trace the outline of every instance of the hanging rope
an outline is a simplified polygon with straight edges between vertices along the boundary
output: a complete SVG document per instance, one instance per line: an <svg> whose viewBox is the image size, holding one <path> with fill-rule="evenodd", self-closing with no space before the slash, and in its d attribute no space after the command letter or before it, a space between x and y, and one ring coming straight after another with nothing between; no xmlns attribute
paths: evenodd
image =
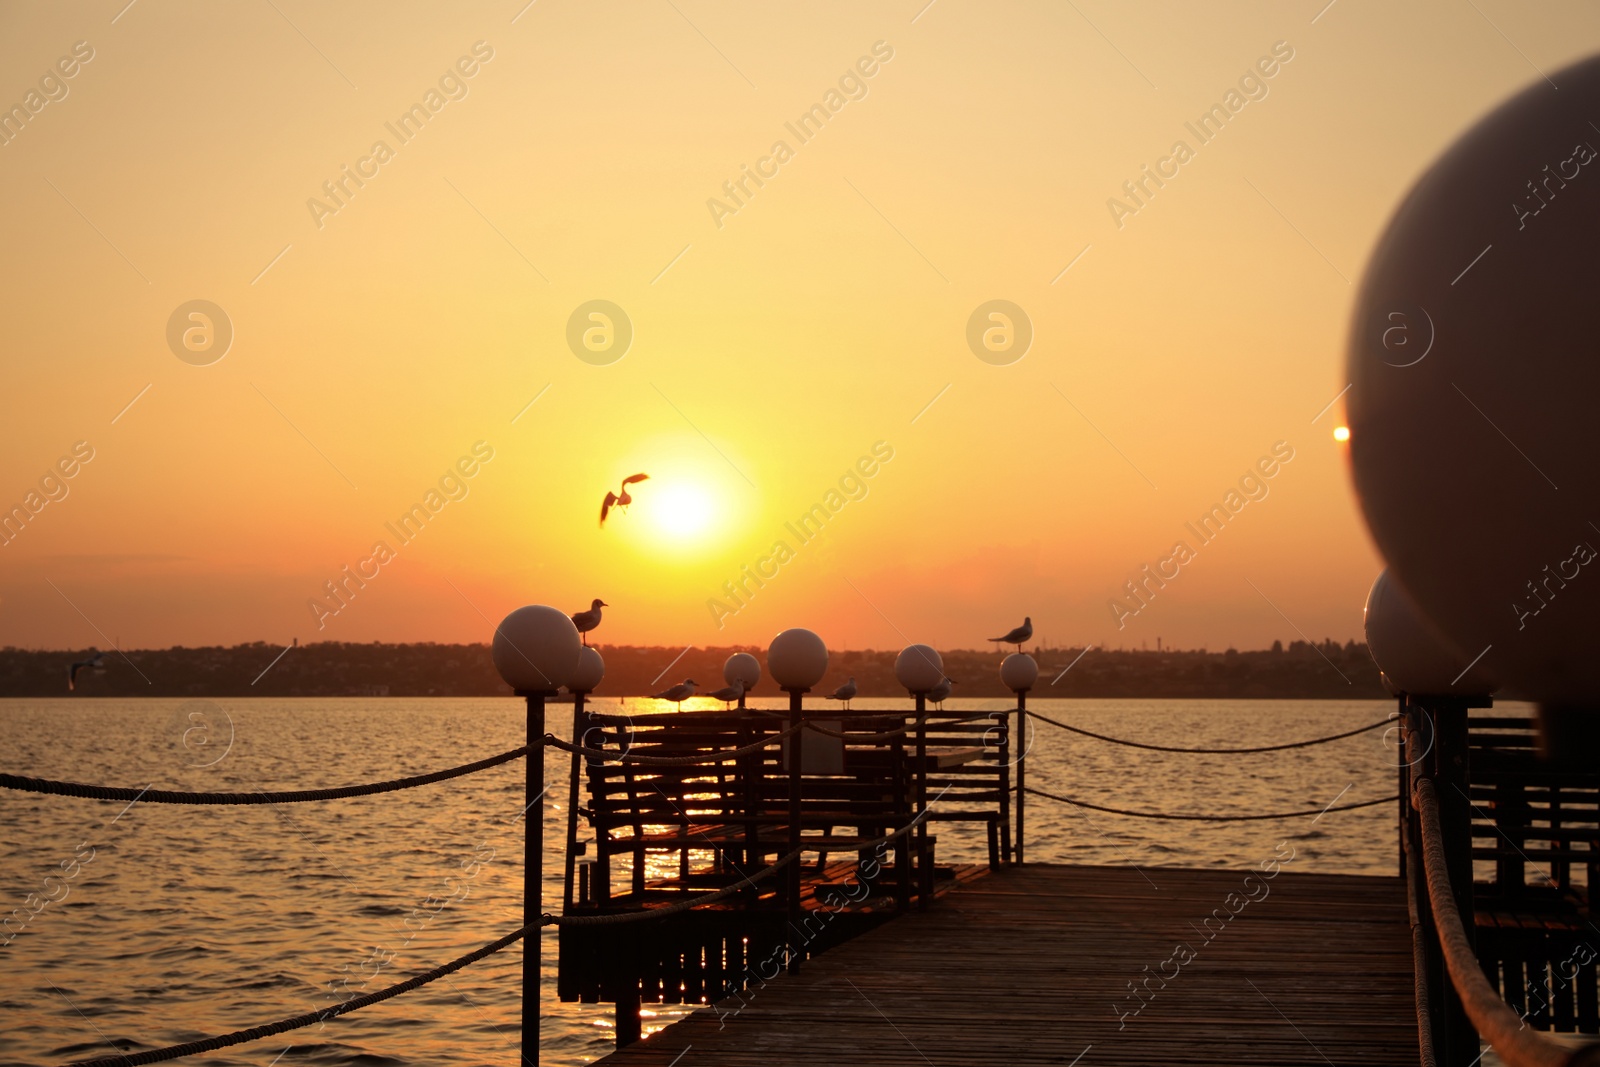
<svg viewBox="0 0 1600 1067"><path fill-rule="evenodd" d="M1135 811L1099 805L1025 786L1023 792L1086 809L1118 815L1159 820L1219 822L1254 821L1294 818L1308 816L1319 816L1325 813L1353 810L1394 802L1400 799L1397 795L1324 808L1282 813L1231 815L1196 815Z"/></svg>
<svg viewBox="0 0 1600 1067"><path fill-rule="evenodd" d="M1597 1050L1591 1048L1578 1053L1562 1047L1548 1037L1528 1027L1522 1017L1504 1002L1486 977L1474 953L1454 899L1442 836L1438 803L1432 781L1422 777L1414 784L1413 805L1419 816L1423 862L1434 923L1449 977L1474 1028L1486 1039L1509 1067L1574 1067L1595 1062Z"/></svg>
<svg viewBox="0 0 1600 1067"><path fill-rule="evenodd" d="M509 946L526 935L529 928L523 927L497 940L442 965L375 992L347 1000L330 1007L262 1025L200 1040L142 1052L131 1052L84 1061L74 1061L69 1067L133 1067L207 1052L279 1034L327 1020L391 998L434 981Z"/></svg>
<svg viewBox="0 0 1600 1067"><path fill-rule="evenodd" d="M0 787L38 793L91 799L179 805L256 805L330 800L372 795L428 785L485 770L527 755L528 747L524 746L501 754L453 768L410 777L359 785L333 788L249 793L180 791L100 786L4 774L0 774Z"/></svg>
<svg viewBox="0 0 1600 1067"><path fill-rule="evenodd" d="M1313 746L1352 737L1391 723L1393 719L1389 718L1343 733L1308 740L1263 746L1231 748L1209 747L1177 747L1138 742L1112 737L1069 725L1029 710L1029 717L1070 732L1106 742L1144 750L1178 753L1203 754L1239 754L1272 752Z"/></svg>

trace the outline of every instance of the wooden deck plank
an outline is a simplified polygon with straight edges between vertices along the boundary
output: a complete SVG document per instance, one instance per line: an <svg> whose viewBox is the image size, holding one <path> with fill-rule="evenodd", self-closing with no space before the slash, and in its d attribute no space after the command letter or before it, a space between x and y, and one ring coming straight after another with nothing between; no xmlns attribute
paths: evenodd
<svg viewBox="0 0 1600 1067"><path fill-rule="evenodd" d="M922 913L909 914L811 960L797 977L781 976L666 1028L648 1039L597 1062L620 1067L708 1067L873 1063L875 1067L1007 1064L1276 1065L1416 1064L1418 1057L1412 986L1410 938L1403 884L1398 878L1318 875L1284 871L1269 882L1267 896L1249 903L1208 940L1199 924L1241 889L1247 872L1028 865L973 878ZM1137 1013L1128 984L1161 970L1181 941L1195 952Z"/></svg>

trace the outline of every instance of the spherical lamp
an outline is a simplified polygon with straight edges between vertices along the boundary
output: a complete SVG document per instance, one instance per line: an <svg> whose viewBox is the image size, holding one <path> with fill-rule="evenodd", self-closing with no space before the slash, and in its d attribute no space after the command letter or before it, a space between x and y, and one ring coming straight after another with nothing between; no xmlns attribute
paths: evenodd
<svg viewBox="0 0 1600 1067"><path fill-rule="evenodd" d="M827 671L828 651L821 637L808 629L794 628L783 631L772 640L767 653L767 664L770 674L781 688L793 692L808 690L820 681Z"/></svg>
<svg viewBox="0 0 1600 1067"><path fill-rule="evenodd" d="M731 655L725 662L723 669L724 680L730 686L736 683L741 683L747 692L753 689L761 680L761 668L759 660L751 654L742 652Z"/></svg>
<svg viewBox="0 0 1600 1067"><path fill-rule="evenodd" d="M584 646L580 648L578 663L565 684L572 693L592 693L604 678L605 665L601 654L592 646Z"/></svg>
<svg viewBox="0 0 1600 1067"><path fill-rule="evenodd" d="M518 608L507 616L496 630L491 647L492 660L498 673L518 693L553 693L571 678L578 665L582 643L576 628L566 614L552 607L536 605Z"/></svg>
<svg viewBox="0 0 1600 1067"><path fill-rule="evenodd" d="M914 644L906 647L897 656L894 667L896 678L911 694L926 694L941 682L945 676L941 655L929 645Z"/></svg>
<svg viewBox="0 0 1600 1067"><path fill-rule="evenodd" d="M1356 302L1347 356L1349 456L1363 514L1394 578L1457 651L1479 663L1518 695L1589 714L1600 708L1600 657L1594 653L1600 626L1600 536L1590 524L1600 485L1592 440L1594 396L1600 395L1600 362L1592 354L1600 322L1600 265L1592 236L1600 229L1600 168L1591 102L1600 96L1600 58L1589 58L1550 76L1560 93L1540 78L1459 138L1408 192L1375 248Z"/></svg>
<svg viewBox="0 0 1600 1067"><path fill-rule="evenodd" d="M1014 692L1025 692L1031 689L1037 680L1039 672L1038 665L1031 655L1023 653L1012 653L1003 660L1000 669L1000 677L1004 685Z"/></svg>
<svg viewBox="0 0 1600 1067"><path fill-rule="evenodd" d="M1418 696L1482 696L1497 688L1476 664L1469 667L1472 657L1455 649L1424 616L1387 570L1381 573L1370 590L1364 611L1367 646L1390 691Z"/></svg>

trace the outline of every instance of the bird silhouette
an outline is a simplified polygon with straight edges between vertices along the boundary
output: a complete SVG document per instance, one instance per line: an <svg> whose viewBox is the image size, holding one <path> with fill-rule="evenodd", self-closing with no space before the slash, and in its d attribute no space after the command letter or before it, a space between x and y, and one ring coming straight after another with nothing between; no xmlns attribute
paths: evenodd
<svg viewBox="0 0 1600 1067"><path fill-rule="evenodd" d="M587 632L595 629L601 622L601 608L610 606L599 598L595 598L592 602L589 610L573 614L570 618L582 637L585 645L587 644L586 637Z"/></svg>
<svg viewBox="0 0 1600 1067"><path fill-rule="evenodd" d="M93 654L85 660L72 663L69 668L68 686L70 691L75 691L75 680L80 670L91 669L100 674L105 673L103 665L104 654L92 647L89 651Z"/></svg>
<svg viewBox="0 0 1600 1067"><path fill-rule="evenodd" d="M683 682L675 685L660 693L652 695L653 699L672 701L680 707L682 702L694 695L697 683L692 679L687 679Z"/></svg>
<svg viewBox="0 0 1600 1067"><path fill-rule="evenodd" d="M625 509L634 500L628 490L628 486L648 479L649 475L645 473L638 473L623 479L620 493L607 492L601 508L599 523L603 527L611 508L618 507Z"/></svg>
<svg viewBox="0 0 1600 1067"><path fill-rule="evenodd" d="M723 701L730 708L733 703L741 699L745 691L743 683L736 679L733 683L723 688L705 694L707 697Z"/></svg>
<svg viewBox="0 0 1600 1067"><path fill-rule="evenodd" d="M1015 644L1020 652L1023 644L1032 638L1033 631L1031 617L1025 617L1024 624L1013 629L1003 637L991 638L987 640L997 643Z"/></svg>
<svg viewBox="0 0 1600 1067"><path fill-rule="evenodd" d="M853 675L847 682L836 689L834 693L830 694L826 699L843 701L845 710L849 710L850 701L857 695L858 689Z"/></svg>
<svg viewBox="0 0 1600 1067"><path fill-rule="evenodd" d="M938 706L941 711L944 700L950 696L952 687L955 683L953 679L946 677L927 693L927 700Z"/></svg>

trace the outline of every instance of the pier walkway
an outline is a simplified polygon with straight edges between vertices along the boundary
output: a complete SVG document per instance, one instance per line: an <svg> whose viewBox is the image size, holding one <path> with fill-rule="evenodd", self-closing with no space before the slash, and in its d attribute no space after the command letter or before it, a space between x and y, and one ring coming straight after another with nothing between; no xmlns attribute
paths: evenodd
<svg viewBox="0 0 1600 1067"><path fill-rule="evenodd" d="M1419 1057L1406 886L1400 878L1294 873L1291 863L1270 878L1262 871L1031 865L994 870L946 893L925 912L908 914L810 960L799 973L752 987L597 1062L614 1067L737 1067L870 1064L881 1067L1059 1064L1278 1065L1416 1064ZM1136 998L1130 982L1152 991Z"/></svg>

